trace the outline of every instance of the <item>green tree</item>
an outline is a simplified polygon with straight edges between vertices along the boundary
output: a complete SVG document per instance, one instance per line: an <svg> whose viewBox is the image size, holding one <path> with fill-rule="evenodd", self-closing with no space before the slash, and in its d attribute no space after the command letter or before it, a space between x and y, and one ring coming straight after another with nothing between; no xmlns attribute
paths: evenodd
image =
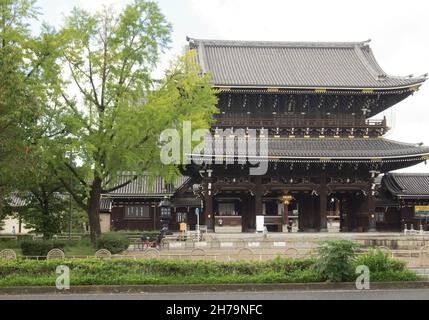
<svg viewBox="0 0 429 320"><path fill-rule="evenodd" d="M46 122L48 109L52 109L56 101L51 97L54 90L50 90L51 76L58 74L55 58L52 54L53 49L57 50L57 44L53 42L56 37L55 32L44 26L40 35L36 37L31 35L29 23L37 18L38 14L34 0L0 0L0 136L0 201L5 199L8 193L14 192L17 187L15 183L20 181L16 176L21 176L22 170L29 165L28 161L31 157L32 147L44 134L51 124Z"/></svg>
<svg viewBox="0 0 429 320"><path fill-rule="evenodd" d="M66 112L57 123L64 123L68 133L50 144L51 164L65 187L73 196L76 202L87 211L93 245L101 232L99 214L101 195L122 187L132 180L119 184L118 177L122 171L133 172L136 177L146 171L154 175L161 175L170 180L179 174L179 169L173 166L163 166L160 160L159 135L166 128L180 128L182 119L192 120L194 128L207 128L215 111L216 98L208 76L202 77L194 55L190 54L177 60L163 80L156 80L151 76L161 54L170 40L171 27L153 1L137 0L118 14L107 8L93 15L81 9L74 9L58 37L66 41L61 55L63 65L68 66L62 73L66 80L58 83L56 88L60 89ZM62 174L68 171L79 185L76 189ZM60 157L58 150L66 150Z"/></svg>
<svg viewBox="0 0 429 320"><path fill-rule="evenodd" d="M38 233L43 235L45 239L50 239L54 235L66 230L69 220L69 197L67 197L63 184L55 175L48 163L43 157L44 155L39 145L36 143L29 147L31 151L28 154L19 171L13 176L16 180L14 184L14 196L20 198L25 205L19 208L13 208L6 205L6 211L10 213L15 212L20 219L25 222L27 227L34 230Z"/></svg>
<svg viewBox="0 0 429 320"><path fill-rule="evenodd" d="M32 92L34 82L32 78L33 63L33 56L31 55L30 44L31 39L29 34L28 21L36 16L36 12L33 6L33 1L0 0L0 109L0 197L3 198L7 192L10 173L16 170L13 159L15 155L22 152L23 131L21 125L30 114L28 111L33 108L34 96Z"/></svg>

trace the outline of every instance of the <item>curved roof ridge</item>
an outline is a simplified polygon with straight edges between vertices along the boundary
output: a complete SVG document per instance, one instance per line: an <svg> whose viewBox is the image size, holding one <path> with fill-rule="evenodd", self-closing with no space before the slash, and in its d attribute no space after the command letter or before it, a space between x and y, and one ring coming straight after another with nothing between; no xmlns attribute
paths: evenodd
<svg viewBox="0 0 429 320"><path fill-rule="evenodd" d="M420 143L413 143L398 141L382 137L378 138L374 138L377 139L382 139L386 141L407 146L420 147L429 147L429 146L425 146L424 144Z"/></svg>
<svg viewBox="0 0 429 320"><path fill-rule="evenodd" d="M376 81L381 81L385 79L386 79L387 75L380 66L376 62L375 57L373 56L371 48L369 46L361 47L356 46L355 49L357 55L370 74L372 74ZM371 54L374 59L369 60L365 55L363 51L364 47L367 51L367 54Z"/></svg>
<svg viewBox="0 0 429 320"><path fill-rule="evenodd" d="M414 76L413 74L405 76L398 76L392 75L384 71L384 70L380 65L377 60L372 49L369 44L360 48L360 52L359 56L362 55L364 64L370 68L370 71L373 71L374 75L376 75L376 80L383 81L387 79L408 80L413 80L417 81L420 80L425 81L428 77L428 73L418 76ZM361 51L366 49L365 54Z"/></svg>
<svg viewBox="0 0 429 320"><path fill-rule="evenodd" d="M264 46L273 47L307 47L309 48L314 47L321 48L325 47L330 48L348 48L363 47L368 45L371 40L350 42L344 41L280 41L258 40L226 40L208 39L186 38L189 42L197 44L212 45L235 46L245 46L266 47Z"/></svg>

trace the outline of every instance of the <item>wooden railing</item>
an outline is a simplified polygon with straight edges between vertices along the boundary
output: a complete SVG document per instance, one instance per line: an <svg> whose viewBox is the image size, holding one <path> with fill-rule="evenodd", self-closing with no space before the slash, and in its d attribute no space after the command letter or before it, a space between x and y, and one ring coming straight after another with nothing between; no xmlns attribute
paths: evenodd
<svg viewBox="0 0 429 320"><path fill-rule="evenodd" d="M219 127L253 127L276 128L341 128L348 127L357 129L362 128L372 127L387 128L386 118L378 120L369 120L349 118L307 118L295 116L281 116L277 115L272 117L258 117L243 115L229 116L222 115L217 116L217 120L214 126Z"/></svg>

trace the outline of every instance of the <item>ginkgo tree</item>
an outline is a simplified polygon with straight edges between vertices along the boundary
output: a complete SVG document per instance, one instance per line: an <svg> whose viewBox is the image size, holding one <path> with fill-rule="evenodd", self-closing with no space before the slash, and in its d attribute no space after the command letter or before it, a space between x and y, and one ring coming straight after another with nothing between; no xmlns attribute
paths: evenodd
<svg viewBox="0 0 429 320"><path fill-rule="evenodd" d="M44 127L51 127L41 119L48 119L48 109L52 114L55 103L50 86L52 78L55 78L59 71L53 51L57 49L57 40L59 39L53 30L45 26L41 27L39 35L31 28L31 23L35 22L39 14L34 0L0 0L0 156L0 220L4 217L5 213L2 209L9 194L15 192L19 187L21 174L28 166L32 151L39 138L46 136Z"/></svg>
<svg viewBox="0 0 429 320"><path fill-rule="evenodd" d="M160 160L160 133L167 128L180 129L184 120L191 121L194 129L209 127L213 113L217 112L215 91L209 81L209 75L202 75L194 53L190 51L175 60L162 79L155 80L152 75L162 53L166 49L170 39L171 27L155 2L143 0L136 0L118 13L107 7L94 14L77 8L66 18L64 26L57 34L62 43L58 47L58 66L62 67L61 73L53 87L59 93L63 108L55 123L65 129L65 134L48 140L46 148L50 165L66 189L80 206L87 211L93 245L101 232L99 215L101 195L121 188L143 173L163 176L169 181L180 174L178 168L172 165L164 165ZM120 174L124 172L133 173L131 180L119 183ZM72 179L64 179L68 172Z"/></svg>

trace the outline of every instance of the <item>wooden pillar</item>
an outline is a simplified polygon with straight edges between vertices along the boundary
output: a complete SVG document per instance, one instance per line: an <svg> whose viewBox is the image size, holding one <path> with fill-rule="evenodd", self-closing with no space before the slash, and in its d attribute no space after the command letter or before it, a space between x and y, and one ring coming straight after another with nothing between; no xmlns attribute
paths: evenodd
<svg viewBox="0 0 429 320"><path fill-rule="evenodd" d="M283 217L284 221L284 224L288 225L289 223L289 219L288 215L289 209L288 211L289 205L285 204L284 205L284 213Z"/></svg>
<svg viewBox="0 0 429 320"><path fill-rule="evenodd" d="M319 220L319 231L322 232L328 232L327 225L327 199L328 195L327 192L326 177L326 173L322 173L321 177L321 181L319 191L319 197L320 201L319 212L320 213Z"/></svg>
<svg viewBox="0 0 429 320"><path fill-rule="evenodd" d="M259 176L255 178L255 180L256 186L254 194L255 200L255 215L261 215L263 214L262 197L262 180L260 176Z"/></svg>

